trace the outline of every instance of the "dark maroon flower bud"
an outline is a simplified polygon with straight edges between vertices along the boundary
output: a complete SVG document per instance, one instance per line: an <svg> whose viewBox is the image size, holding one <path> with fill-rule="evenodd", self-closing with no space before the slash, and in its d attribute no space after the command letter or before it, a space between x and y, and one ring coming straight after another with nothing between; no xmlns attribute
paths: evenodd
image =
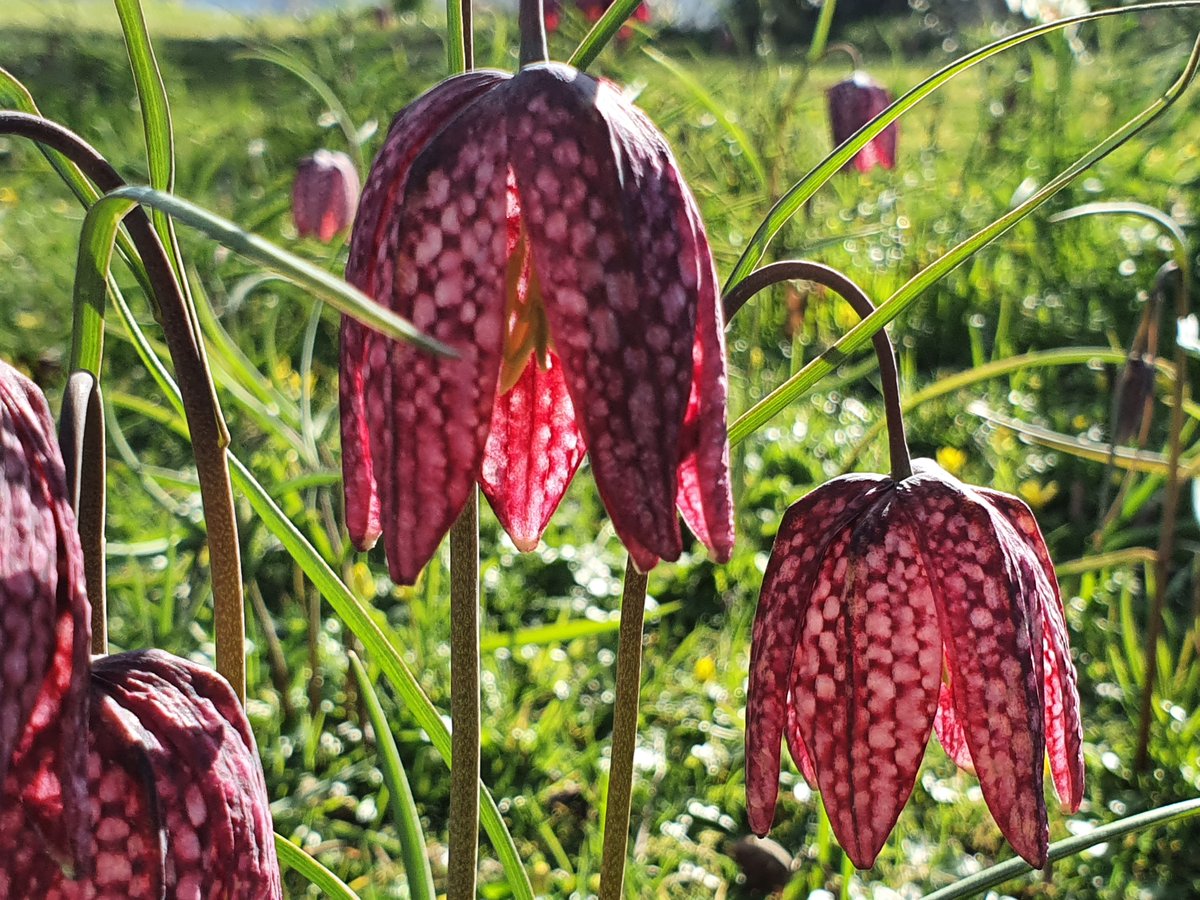
<svg viewBox="0 0 1200 900"><path fill-rule="evenodd" d="M64 467L44 398L33 384L0 361L0 454L5 484L0 493L0 709L0 898L273 898L282 897L264 780L249 726L231 688L212 671L158 651L121 654L89 663L89 605L85 592L81 550L67 493Z"/></svg>
<svg viewBox="0 0 1200 900"><path fill-rule="evenodd" d="M1133 353L1128 357L1115 386L1113 406L1112 440L1114 444L1124 443L1139 433L1151 411L1149 401L1153 396L1155 379L1154 358L1149 355Z"/></svg>
<svg viewBox="0 0 1200 900"><path fill-rule="evenodd" d="M892 95L863 71L857 71L849 78L828 89L827 95L834 146L841 144L882 111L892 102ZM890 170L894 168L896 161L897 125L893 122L859 151L851 162L862 173L878 165Z"/></svg>
<svg viewBox="0 0 1200 900"><path fill-rule="evenodd" d="M767 569L754 625L747 707L747 801L751 828L760 835L768 832L775 814L781 737L785 736L795 763L821 793L835 835L857 867L871 867L911 791L932 729L955 762L977 772L984 798L1006 839L1032 866L1046 865L1049 826L1042 788L1047 750L1057 794L1068 811L1079 808L1083 788L1082 736L1075 671L1070 657L1063 609L1052 564L1032 513L1021 500L995 491L964 485L930 460L916 460L913 475L898 482L883 475L847 475L819 487L790 508L781 525Z"/></svg>
<svg viewBox="0 0 1200 900"><path fill-rule="evenodd" d="M297 231L301 237L314 237L326 243L339 233L349 227L354 217L360 191L360 180L354 164L346 154L339 151L319 150L299 163L293 187L293 217Z"/></svg>
<svg viewBox="0 0 1200 900"><path fill-rule="evenodd" d="M620 537L641 570L680 555L682 541L676 509L717 560L729 559L733 538L725 412L726 380L721 314L711 253L695 204L661 135L613 86L558 63L526 66L515 76L481 70L444 81L399 114L367 181L346 270L348 280L459 353L456 359L441 358L376 335L347 317L342 325L341 392L343 466L349 534L358 548L370 547L383 532L393 579L413 583L479 481L501 522L520 549L532 549L588 449L600 496Z"/></svg>

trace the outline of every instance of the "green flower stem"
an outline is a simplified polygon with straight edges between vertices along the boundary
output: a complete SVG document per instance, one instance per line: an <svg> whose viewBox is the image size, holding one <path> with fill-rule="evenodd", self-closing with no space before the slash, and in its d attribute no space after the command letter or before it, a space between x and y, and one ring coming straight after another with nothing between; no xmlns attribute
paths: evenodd
<svg viewBox="0 0 1200 900"><path fill-rule="evenodd" d="M637 732L641 675L641 652L647 576L638 572L630 559L626 569L621 611L617 661L613 732L604 819L602 859L600 869L599 900L619 900L623 895L623 886L629 831L634 754Z"/></svg>
<svg viewBox="0 0 1200 900"><path fill-rule="evenodd" d="M213 588L217 668L243 700L245 693L245 629L238 531L232 495L226 448L227 438L212 379L194 323L167 252L145 213L134 207L126 218L128 230L153 284L164 335L177 374L194 452L205 513ZM54 149L70 159L105 194L126 185L109 163L81 138L54 122L24 113L0 112L0 133L26 137Z"/></svg>
<svg viewBox="0 0 1200 900"><path fill-rule="evenodd" d="M65 390L61 409L59 442L66 466L68 496L72 498L84 559L86 591L91 607L91 631L92 653L99 655L107 653L106 570L104 525L106 502L105 489L106 455L102 399L98 382L91 372L82 370L71 373Z"/></svg>
<svg viewBox="0 0 1200 900"><path fill-rule="evenodd" d="M740 282L723 300L725 318L728 323L737 311L757 292L783 281L804 280L821 284L843 297L859 316L865 319L877 309L864 291L843 273L826 265L804 260L791 260L773 263L756 270ZM888 434L892 478L898 482L912 475L910 454L907 446L894 348L883 327L871 336L878 361Z"/></svg>
<svg viewBox="0 0 1200 900"><path fill-rule="evenodd" d="M823 1L808 53L808 60L811 65L821 58L825 50L832 23L833 16L836 8L836 0L825 0Z"/></svg>
<svg viewBox="0 0 1200 900"><path fill-rule="evenodd" d="M449 862L447 900L475 900L478 858L480 756L480 670L479 627L480 609L479 576L478 491L475 487L450 532L451 650L451 702L452 730L449 826Z"/></svg>

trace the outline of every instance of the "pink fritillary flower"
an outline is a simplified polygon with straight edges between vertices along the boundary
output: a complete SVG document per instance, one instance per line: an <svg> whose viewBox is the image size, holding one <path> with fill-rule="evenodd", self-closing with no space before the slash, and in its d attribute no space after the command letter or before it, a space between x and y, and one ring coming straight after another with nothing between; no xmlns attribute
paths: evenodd
<svg viewBox="0 0 1200 900"><path fill-rule="evenodd" d="M584 15L589 24L599 20L612 4L612 0L575 0L575 4ZM544 0L544 19L545 27L548 32L555 32L561 23L562 11L562 0ZM648 23L651 19L650 8L644 3L640 3L629 18L640 23ZM618 38L625 40L632 36L634 30L626 24L619 30Z"/></svg>
<svg viewBox="0 0 1200 900"><path fill-rule="evenodd" d="M321 149L299 162L293 186L292 205L293 218L298 234L302 237L313 237L326 244L352 224L360 191L360 181L354 164L345 153Z"/></svg>
<svg viewBox="0 0 1200 900"><path fill-rule="evenodd" d="M368 548L383 534L392 578L411 584L434 553L478 480L504 528L523 551L534 547L586 452L615 530L642 571L683 551L677 511L717 560L728 560L733 540L725 412L726 378L721 315L711 254L694 201L662 136L612 85L554 63L525 66L517 76L481 71L450 78L399 113L369 176L351 242L347 280L458 352L457 359L440 358L377 335L344 317L341 351L342 446L348 528L356 547Z"/></svg>
<svg viewBox="0 0 1200 900"><path fill-rule="evenodd" d="M264 780L251 732L232 689L212 671L158 651L119 654L90 662L90 610L85 591L82 554L67 491L64 467L45 400L35 385L0 361L0 457L5 486L0 492L0 638L5 660L0 669L0 898L222 898L245 900L282 897Z"/></svg>
<svg viewBox="0 0 1200 900"><path fill-rule="evenodd" d="M840 145L892 103L892 94L864 72L856 71L852 76L828 89L827 95L834 146ZM851 161L859 172L868 172L877 165L891 171L896 165L897 126L894 121L859 151Z"/></svg>
<svg viewBox="0 0 1200 900"><path fill-rule="evenodd" d="M747 801L751 829L761 835L769 830L775 813L782 736L800 770L821 792L835 835L856 867L871 867L911 792L932 729L955 762L977 773L985 801L1010 845L1032 866L1046 865L1049 825L1043 793L1043 765L1048 750L1056 792L1067 810L1076 811L1082 799L1083 769L1079 699L1056 576L1031 510L1016 497L963 484L929 460L917 460L911 476L899 482L882 475L845 475L816 489L788 509L769 561L754 624L747 711Z"/></svg>

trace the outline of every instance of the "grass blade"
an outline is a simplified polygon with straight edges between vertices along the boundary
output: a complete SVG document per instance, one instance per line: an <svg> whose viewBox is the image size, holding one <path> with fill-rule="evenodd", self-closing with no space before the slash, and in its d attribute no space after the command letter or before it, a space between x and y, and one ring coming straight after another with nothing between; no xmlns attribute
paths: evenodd
<svg viewBox="0 0 1200 900"><path fill-rule="evenodd" d="M175 196L146 187L131 186L112 191L95 204L85 220L79 260L89 262L79 270L79 279L86 279L84 289L103 300L103 293L94 293L107 271L119 220L138 204L160 210L202 232L219 243L250 259L267 266L323 301L386 336L407 341L432 353L453 357L454 350L425 335L408 322L329 272L202 208Z"/></svg>
<svg viewBox="0 0 1200 900"><path fill-rule="evenodd" d="M354 165L361 175L365 171L359 132L349 113L331 86L314 70L292 55L280 50L264 48L234 55L236 59L255 60L272 64L296 76L310 88L328 108L336 120L345 137Z"/></svg>
<svg viewBox="0 0 1200 900"><path fill-rule="evenodd" d="M603 621L595 621L578 617L564 622L525 628L510 632L490 633L481 639L481 651L490 652L506 647L561 644L579 638L611 633L619 631L619 619L615 618ZM652 622L665 617L682 608L682 602L674 601L645 612L645 622Z"/></svg>
<svg viewBox="0 0 1200 900"><path fill-rule="evenodd" d="M1011 228L1072 182L1078 175L1115 150L1168 109L1191 83L1200 60L1200 39L1198 39L1180 76L1161 96L1060 173L1028 199L959 244L920 271L824 352L747 411L730 426L729 435L731 446L742 441L827 375L850 354L866 346L876 332L906 309L930 286L973 254ZM840 159L839 153L830 159Z"/></svg>
<svg viewBox="0 0 1200 900"><path fill-rule="evenodd" d="M143 119L150 183L156 189L168 192L174 191L175 167L173 128L168 96L149 35L140 0L114 0L130 62ZM186 291L182 260L172 223L165 213L152 209L151 220L169 256L177 278Z"/></svg>
<svg viewBox="0 0 1200 900"><path fill-rule="evenodd" d="M581 71L585 70L595 59L634 11L642 0L615 0L605 13L594 25L568 60L568 64Z"/></svg>
<svg viewBox="0 0 1200 900"><path fill-rule="evenodd" d="M1176 0L1176 2L1156 3L1100 10L1039 25L994 42L949 64L903 95L833 151L820 163L784 194L769 212L752 237L727 280L723 293L727 294L757 266L765 254L767 246L789 220L825 182L842 168L860 149L906 112L959 74L1001 52L1037 37L1084 22L1105 17L1146 11L1200 6L1200 0ZM572 64L581 69L587 64L577 64L572 56Z"/></svg>
<svg viewBox="0 0 1200 900"><path fill-rule="evenodd" d="M418 813L413 796L396 743L380 701L358 656L351 651L349 659L375 735L378 759L391 797L390 805L394 821L399 832L410 898L414 900L435 900L436 896L424 838Z"/></svg>
<svg viewBox="0 0 1200 900"><path fill-rule="evenodd" d="M1107 824L1087 833L1050 844L1048 860L1052 862L1066 858L1098 844L1109 842L1129 834L1172 821L1185 819L1200 813L1200 799L1192 799L1157 808ZM1014 878L1033 871L1032 867L1023 860L1016 858L986 869L925 896L924 900L958 900L978 894Z"/></svg>
<svg viewBox="0 0 1200 900"><path fill-rule="evenodd" d="M316 859L287 839L277 833L274 835L276 849L281 865L297 872L322 891L325 896L334 900L359 900L358 895L339 878Z"/></svg>
<svg viewBox="0 0 1200 900"><path fill-rule="evenodd" d="M232 452L229 456L233 486L246 496L256 513L350 630L355 633L389 679L410 714L448 765L450 761L450 735L445 723L403 658L380 628L367 605L355 596L241 461ZM481 822L502 864L511 890L518 900L534 900L534 893L511 835L490 792L481 780ZM178 415L182 415L183 406L178 387L126 308L118 305L118 312L141 359Z"/></svg>
<svg viewBox="0 0 1200 900"><path fill-rule="evenodd" d="M746 133L739 125L730 118L728 113L690 72L666 55L650 47L642 47L643 53L673 76L689 93L693 99L710 112L720 125L738 146L762 187L766 188L767 178L762 161Z"/></svg>

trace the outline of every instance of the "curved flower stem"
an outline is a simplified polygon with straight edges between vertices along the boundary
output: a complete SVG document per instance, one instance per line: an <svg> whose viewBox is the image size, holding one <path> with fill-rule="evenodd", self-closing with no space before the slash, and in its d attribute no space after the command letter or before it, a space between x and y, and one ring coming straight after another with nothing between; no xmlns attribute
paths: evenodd
<svg viewBox="0 0 1200 900"><path fill-rule="evenodd" d="M213 588L217 671L228 680L241 700L245 695L245 629L238 530L230 483L227 452L227 435L200 337L167 253L144 211L135 207L125 221L154 289L154 302L179 383L195 459L205 515ZM0 112L0 134L15 134L40 143L68 157L101 192L107 193L126 185L116 171L96 150L68 129L43 118L22 113Z"/></svg>
<svg viewBox="0 0 1200 900"><path fill-rule="evenodd" d="M452 729L449 825L449 860L447 900L475 900L478 854L480 760L480 703L478 489L473 487L469 500L450 530L451 652L451 701Z"/></svg>
<svg viewBox="0 0 1200 900"><path fill-rule="evenodd" d="M623 895L623 883L628 843L634 754L636 743L639 708L642 639L647 576L638 572L631 559L627 564L622 601L618 644L613 732L603 831L603 846L600 873L599 900L619 900Z"/></svg>
<svg viewBox="0 0 1200 900"><path fill-rule="evenodd" d="M823 60L828 58L832 54L836 52L841 52L846 54L850 59L853 71L856 72L863 68L863 60L860 52L854 45L847 42L836 42L827 46L819 58Z"/></svg>
<svg viewBox="0 0 1200 900"><path fill-rule="evenodd" d="M92 654L107 654L106 568L104 527L106 503L105 489L106 451L101 391L96 377L89 371L79 370L71 373L64 393L60 418L59 442L66 466L67 488L75 514L84 560L86 591L91 607Z"/></svg>
<svg viewBox="0 0 1200 900"><path fill-rule="evenodd" d="M520 0L519 15L520 45L520 65L523 67L527 65L544 62L549 59L545 27L543 0Z"/></svg>
<svg viewBox="0 0 1200 900"><path fill-rule="evenodd" d="M767 287L787 280L805 280L821 284L843 297L858 315L866 319L876 308L864 291L846 275L826 265L804 260L790 260L773 263L756 270L737 285L723 300L726 323L754 295ZM880 328L872 338L878 361L888 434L890 459L893 479L899 482L912 475L911 461L907 445L900 398L898 373L892 344L884 328Z"/></svg>
<svg viewBox="0 0 1200 900"><path fill-rule="evenodd" d="M1187 383L1187 353L1176 340L1174 363L1176 369L1168 445L1168 470L1155 572L1156 585L1145 636L1145 672L1139 719L1138 741L1134 767L1136 771L1144 771L1148 763L1148 747L1154 689L1158 674L1158 660L1157 645L1162 633L1165 598L1171 573L1171 559L1174 552L1180 495L1180 460L1182 439L1184 396ZM1172 274L1178 278L1175 307L1177 321L1185 319L1190 313L1188 255L1185 248L1180 254L1182 266L1173 261L1160 268L1158 279L1161 286Z"/></svg>

